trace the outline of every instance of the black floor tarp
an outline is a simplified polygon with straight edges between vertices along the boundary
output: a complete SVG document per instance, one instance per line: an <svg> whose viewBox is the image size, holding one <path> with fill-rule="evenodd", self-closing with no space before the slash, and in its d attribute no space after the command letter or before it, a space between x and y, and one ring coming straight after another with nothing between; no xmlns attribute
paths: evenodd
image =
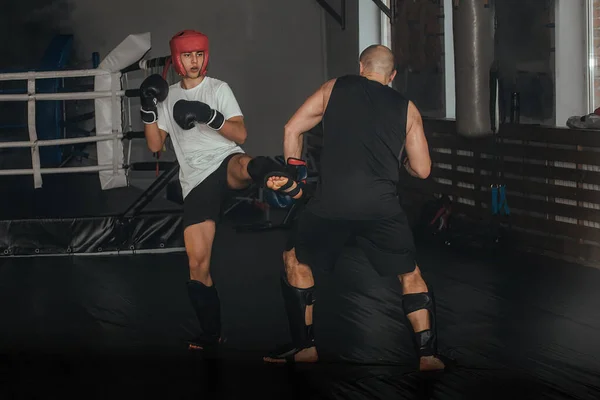
<svg viewBox="0 0 600 400"><path fill-rule="evenodd" d="M184 254L156 254L117 256L81 256L0 258L0 338L2 391L26 398L28 393L55 395L78 392L88 398L136 397L155 393L172 398L240 398L257 394L264 398L327 398L346 399L409 398L455 399L560 398L594 399L600 396L600 270L531 256L505 254L500 256L427 246L421 247L421 264L429 282L435 287L439 322L440 348L457 359L456 367L435 380L426 381L406 364L388 366L339 364L303 365L295 370L262 364L259 357L289 337L278 281L285 232L237 233L226 225L218 232L213 259L213 275L221 294L225 333L228 339L222 361L213 364L185 351L185 343L197 326L186 296L187 262Z"/></svg>
<svg viewBox="0 0 600 400"><path fill-rule="evenodd" d="M216 234L211 270L222 300L223 329L227 339L221 359L208 361L186 349L186 340L192 338L198 327L184 288L188 275L185 253L109 255L93 254L17 257L10 255L0 257L0 398L19 398L138 398L155 395L162 398L237 399L258 395L262 399L397 399L564 399L600 399L600 270L506 250L492 251L419 243L420 265L436 296L441 351L456 359L456 365L440 376L427 377L414 372L412 345L399 310L382 300L391 295L389 282L379 282L354 249L348 248L334 277L336 285L323 286L315 311L316 332L325 361L314 365L298 365L292 368L263 364L260 357L290 338L279 283L286 231L236 232L232 224L246 221L243 212L232 212ZM39 228L59 229L60 218L105 217L122 213L142 192L132 187L102 192L95 177L81 178L45 179L45 192L4 186L0 219L6 222L27 218ZM178 212L179 206L157 199L148 206L149 211ZM358 348L375 359L361 361Z"/></svg>

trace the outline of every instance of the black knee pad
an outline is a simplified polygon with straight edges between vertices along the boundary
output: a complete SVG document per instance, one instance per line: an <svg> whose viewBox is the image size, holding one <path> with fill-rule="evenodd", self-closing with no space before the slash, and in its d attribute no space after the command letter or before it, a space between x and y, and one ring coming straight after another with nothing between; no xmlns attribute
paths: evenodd
<svg viewBox="0 0 600 400"><path fill-rule="evenodd" d="M290 332L294 346L298 348L311 347L314 342L314 337L312 325L306 325L306 308L315 302L313 288L302 289L296 288L290 285L284 272L281 277L282 293L285 306L289 322Z"/></svg>
<svg viewBox="0 0 600 400"><path fill-rule="evenodd" d="M419 356L429 356L437 354L437 340L435 310L435 303L432 291L428 292L409 294L405 294L402 296L403 300L403 308L405 315L424 309L428 311L430 325L429 329L419 332L415 332L416 343L418 350Z"/></svg>
<svg viewBox="0 0 600 400"><path fill-rule="evenodd" d="M263 156L257 156L250 160L247 166L247 171L250 176L255 183L262 186L265 182L267 175L273 172L279 172L283 174L286 170L285 166L281 164L269 157Z"/></svg>
<svg viewBox="0 0 600 400"><path fill-rule="evenodd" d="M219 338L221 334L221 325L220 300L215 285L209 287L198 281L194 280L189 280L187 284L188 293L190 301L195 311L202 330L202 335L211 338Z"/></svg>

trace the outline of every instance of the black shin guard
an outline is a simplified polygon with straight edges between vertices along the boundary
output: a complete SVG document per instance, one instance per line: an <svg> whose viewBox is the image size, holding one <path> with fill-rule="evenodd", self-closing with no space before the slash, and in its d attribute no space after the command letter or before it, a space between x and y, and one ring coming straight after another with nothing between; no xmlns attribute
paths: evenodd
<svg viewBox="0 0 600 400"><path fill-rule="evenodd" d="M221 326L220 303L217 290L214 285L209 287L196 280L190 280L187 284L189 298L195 311L202 330L202 339L208 341L218 341L221 334Z"/></svg>
<svg viewBox="0 0 600 400"><path fill-rule="evenodd" d="M285 273L281 275L282 294L288 318L290 333L293 341L292 345L297 349L312 347L314 343L313 326L306 324L306 311L307 307L314 304L314 293L313 288L301 289L291 286L288 281Z"/></svg>
<svg viewBox="0 0 600 400"><path fill-rule="evenodd" d="M285 166L270 158L265 156L257 156L250 160L247 166L247 171L250 176L254 182L260 186L264 186L267 176L273 172L277 172L283 175L287 175L286 168Z"/></svg>
<svg viewBox="0 0 600 400"><path fill-rule="evenodd" d="M432 356L437 354L437 335L436 326L435 303L432 291L430 291L421 293L407 294L403 294L403 310L406 315L424 309L428 311L430 325L429 329L419 332L415 332L416 343L419 356Z"/></svg>

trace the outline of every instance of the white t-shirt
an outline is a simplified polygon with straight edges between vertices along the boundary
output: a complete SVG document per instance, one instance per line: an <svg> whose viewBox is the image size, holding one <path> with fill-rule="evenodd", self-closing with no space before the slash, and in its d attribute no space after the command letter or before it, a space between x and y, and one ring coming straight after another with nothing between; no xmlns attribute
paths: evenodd
<svg viewBox="0 0 600 400"><path fill-rule="evenodd" d="M158 127L168 133L172 141L177 159L180 165L179 177L184 199L191 190L199 184L218 168L226 157L231 154L245 152L234 142L224 137L220 133L209 128L204 124L196 123L192 129L184 130L175 122L172 114L175 103L181 99L192 101L200 101L221 112L226 120L236 116L243 115L235 97L229 85L225 82L206 76L200 84L191 89L184 89L179 82L170 86L168 95L164 102L158 104Z"/></svg>

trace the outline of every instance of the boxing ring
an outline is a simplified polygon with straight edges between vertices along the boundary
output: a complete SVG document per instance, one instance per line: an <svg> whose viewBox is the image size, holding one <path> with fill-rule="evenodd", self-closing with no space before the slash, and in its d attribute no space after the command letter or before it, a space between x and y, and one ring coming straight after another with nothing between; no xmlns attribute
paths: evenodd
<svg viewBox="0 0 600 400"><path fill-rule="evenodd" d="M600 270L501 249L494 253L468 248L450 247L417 237L421 267L436 296L440 350L457 361L444 375L425 376L415 373L414 350L397 292L397 281L378 277L362 253L349 242L332 275L320 276L314 318L321 364L288 366L262 364L261 357L290 338L280 290L281 252L286 242L286 230L239 231L240 221L255 222L260 216L254 208L241 206L228 213L216 234L212 258L212 276L219 288L222 305L223 329L227 338L221 359L203 359L200 354L188 352L185 343L199 329L185 289L188 272L181 225L181 204L159 195L178 172L176 163L165 164L156 180L144 190L128 184L128 172L136 168L122 142L144 137L128 128L134 112L128 101L137 96L135 89L122 86L127 72L162 66L163 59L139 61L150 46L149 37L133 35L93 70L31 72L0 75L0 79L27 80L28 94L7 95L1 100L27 102L29 140L0 143L3 148L31 148L31 168L1 170L0 245L0 392L8 398L55 394L80 394L82 389L94 397L154 396L238 399L255 393L263 398L340 399L505 399L510 397L591 399L600 397L600 346L597 335L600 330ZM38 141L34 121L37 101L51 100L94 99L96 136ZM97 142L98 165L81 167L43 167L38 159L41 147L84 142ZM33 84L41 78L94 77L94 92L39 94ZM288 218L284 210L273 210L274 218Z"/></svg>
<svg viewBox="0 0 600 400"><path fill-rule="evenodd" d="M141 59L151 47L150 34L129 35L94 69L13 72L0 74L0 82L25 82L26 93L0 93L0 102L26 102L28 140L0 141L0 150L30 149L31 168L0 168L0 179L4 188L0 214L2 238L0 253L5 256L25 256L35 254L73 254L95 252L113 252L169 248L180 251L183 243L178 239L171 243L171 236L148 230L148 226L164 223L166 232L178 224L180 205L162 198L154 198L179 171L175 162L135 162L130 159L133 140L144 140L143 128L139 131L131 130L138 113L137 109L132 112L131 102L139 97L139 90L127 88L128 74L138 71L149 73L162 71L167 58ZM39 120L36 110L37 103L50 101L93 101L93 133L86 136L40 140L36 132L44 122ZM53 165L44 167L40 160L40 150L44 148L86 144L94 143L97 161L94 165L76 166ZM92 80L94 84L82 85L84 91L41 93L36 90L39 81L82 79ZM130 185L128 174L132 171L151 168L165 171L145 190ZM139 216L143 208L158 214L153 216ZM156 241L145 246L145 239ZM129 141L129 149L125 148L124 141Z"/></svg>

